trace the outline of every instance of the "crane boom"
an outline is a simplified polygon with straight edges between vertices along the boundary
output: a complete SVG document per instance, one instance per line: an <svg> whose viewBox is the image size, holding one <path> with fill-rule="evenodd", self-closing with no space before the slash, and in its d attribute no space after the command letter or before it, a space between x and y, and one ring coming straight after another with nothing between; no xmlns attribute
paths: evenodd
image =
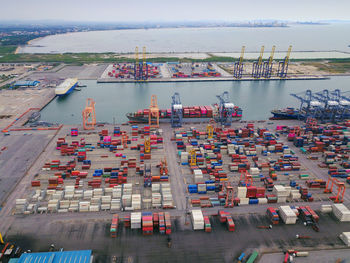
<svg viewBox="0 0 350 263"><path fill-rule="evenodd" d="M245 50L245 46L242 46L242 48L240 56L239 63L242 64Z"/></svg>
<svg viewBox="0 0 350 263"><path fill-rule="evenodd" d="M262 63L262 59L264 52L264 46L262 46L261 49L258 61L258 62L259 67Z"/></svg>
<svg viewBox="0 0 350 263"><path fill-rule="evenodd" d="M271 53L269 59L269 64L271 64L273 60L274 55L276 46L274 44L272 47Z"/></svg>

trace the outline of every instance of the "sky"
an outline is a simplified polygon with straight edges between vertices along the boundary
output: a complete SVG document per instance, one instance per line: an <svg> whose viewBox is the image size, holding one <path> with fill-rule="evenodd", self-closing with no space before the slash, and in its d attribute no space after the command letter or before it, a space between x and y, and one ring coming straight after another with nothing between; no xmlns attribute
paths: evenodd
<svg viewBox="0 0 350 263"><path fill-rule="evenodd" d="M0 0L1 6L1 13L0 20L55 20L104 22L123 21L127 22L134 21L189 21L212 20L237 21L264 19L303 21L330 20L350 20L350 0L245 0L54 0Z"/></svg>

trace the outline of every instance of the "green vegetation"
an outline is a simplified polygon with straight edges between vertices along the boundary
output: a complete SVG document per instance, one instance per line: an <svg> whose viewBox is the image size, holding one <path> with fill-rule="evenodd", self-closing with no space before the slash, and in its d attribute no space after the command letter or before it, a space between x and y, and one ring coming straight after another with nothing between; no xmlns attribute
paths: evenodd
<svg viewBox="0 0 350 263"><path fill-rule="evenodd" d="M17 47L12 45L13 46L0 46L0 63L21 63L25 62L60 63L74 64L81 65L85 63L111 63L134 62L134 58L129 58L113 53L74 53L52 54L16 54L14 53ZM328 73L346 73L350 72L350 58L344 59L294 59L290 62L303 62L302 64L316 67L319 70ZM202 59L169 57L164 57L148 58L147 61L152 62L164 63L167 62L217 62L230 63L237 61L237 58L222 56L214 56L210 54L208 58ZM244 60L244 62L251 62L255 60Z"/></svg>
<svg viewBox="0 0 350 263"><path fill-rule="evenodd" d="M7 54L9 54L14 53L17 47L15 46L1 46L0 44L0 55Z"/></svg>
<svg viewBox="0 0 350 263"><path fill-rule="evenodd" d="M303 65L307 65L316 67L318 70L326 72L332 74L339 74L346 73L350 72L350 59L341 59L343 60L337 59L333 59L331 60L320 62L305 62L301 64Z"/></svg>

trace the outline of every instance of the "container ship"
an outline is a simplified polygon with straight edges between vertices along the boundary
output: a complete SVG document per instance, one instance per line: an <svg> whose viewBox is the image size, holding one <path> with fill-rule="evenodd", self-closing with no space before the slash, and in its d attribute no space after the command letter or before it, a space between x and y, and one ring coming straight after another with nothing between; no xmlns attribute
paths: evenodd
<svg viewBox="0 0 350 263"><path fill-rule="evenodd" d="M271 113L274 116L269 119L303 119L305 118L305 114L304 114L297 109L291 107L287 107L289 108L272 110Z"/></svg>
<svg viewBox="0 0 350 263"><path fill-rule="evenodd" d="M63 96L68 94L71 93L78 84L78 79L76 78L68 78L62 83L58 86L56 87L55 92L57 96Z"/></svg>
<svg viewBox="0 0 350 263"><path fill-rule="evenodd" d="M211 119L216 120L218 115L218 105L216 104L212 106L191 106L183 107L182 113L183 113L182 117L184 122L200 122L207 121ZM132 113L127 113L126 116L128 118L130 123L148 123L149 109L141 109L136 112ZM159 122L171 122L171 109L159 109ZM234 106L234 111L232 114L232 121L237 121L241 120L242 116L242 110L239 106Z"/></svg>

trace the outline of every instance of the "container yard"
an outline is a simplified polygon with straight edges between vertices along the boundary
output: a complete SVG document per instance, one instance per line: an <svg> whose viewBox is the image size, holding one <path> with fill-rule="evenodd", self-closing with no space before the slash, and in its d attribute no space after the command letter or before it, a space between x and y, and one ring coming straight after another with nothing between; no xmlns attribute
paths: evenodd
<svg viewBox="0 0 350 263"><path fill-rule="evenodd" d="M342 168L347 159L347 123L332 125L292 121L258 122L240 122L224 128L214 123L182 123L182 127L172 128L170 124L160 124L159 128L145 124L131 125L96 125L85 130L82 125L72 126L65 125L53 135L44 152L34 163L30 173L26 175L26 185L20 192L16 187L5 206L9 221L1 223L2 229L11 222L12 226L5 236L8 240L16 240L20 237L29 236L45 222L51 222L47 227L40 229L44 240L36 243L37 248L44 246L44 242L50 243L50 233L59 226L60 232L55 238L55 242L76 249L87 248L85 242L76 241L93 232L97 242L105 244L98 252L108 258L123 252L135 261L140 252L132 251L122 247L112 253L112 239L143 244L149 239L149 243L146 247L154 245L162 247L159 255L167 256L180 252L188 256L185 246L179 244L185 234L189 243L213 239L241 240L242 245L235 248L219 241L219 255L216 259L227 262L237 258L244 252L247 260L254 257L260 259L265 252L276 252L287 249L302 251L314 248L341 248L347 246L347 223L349 219L349 193L344 190L348 171ZM77 228L71 235L71 241L64 241L64 235L72 231ZM247 231L257 238L255 242L245 236ZM170 251L166 244L167 236L171 236ZM25 228L26 222L31 222L33 228ZM12 131L22 137L22 131ZM88 229L82 235L82 225ZM198 249L209 246L197 244ZM193 261L205 259L201 255Z"/></svg>
<svg viewBox="0 0 350 263"><path fill-rule="evenodd" d="M217 66L212 63L167 63L168 70L170 71L170 74L172 78L195 78L216 77L221 77L221 73L214 67Z"/></svg>
<svg viewBox="0 0 350 263"><path fill-rule="evenodd" d="M1 190L0 233L3 240L0 245L1 256L4 262L21 250L48 250L51 244L66 249L94 249L96 262L164 262L164 258L178 258L195 262L258 262L269 256L277 258L284 252L282 261L306 257L312 262L313 249L343 249L349 246L350 196L346 189L350 179L348 147L349 123L341 105L334 108L335 123L330 123L333 116L325 105L323 111L309 108L306 122L297 120L241 121L244 111L232 101L227 92L214 96L212 105L196 106L183 106L178 92L173 95L170 106L159 110L156 96L152 94L150 107L127 114L130 123L118 124L99 123L95 111L95 100L88 99L81 116L83 124L42 126L39 122L34 127L27 123L41 108L52 100L54 92L51 88L45 99L28 101L28 109L24 112L19 109L11 113L4 123L0 143L0 172L7 175L1 178ZM171 64L163 64L152 69L150 65L140 62L132 73L132 64L115 64L108 67L114 79L127 78L137 81L147 81L156 70L155 78L172 77L168 68ZM328 98L325 92L314 92L312 99L324 103ZM193 64L194 70L208 70L209 64ZM343 100L347 96L341 92L327 91L331 95ZM25 90L31 92L49 91L41 86ZM194 75L189 78L210 78L214 76ZM304 104L306 96L296 94ZM194 247L200 254L193 254ZM6 103L11 106L11 98ZM218 69L214 63L211 68ZM140 249L133 249L136 244Z"/></svg>

